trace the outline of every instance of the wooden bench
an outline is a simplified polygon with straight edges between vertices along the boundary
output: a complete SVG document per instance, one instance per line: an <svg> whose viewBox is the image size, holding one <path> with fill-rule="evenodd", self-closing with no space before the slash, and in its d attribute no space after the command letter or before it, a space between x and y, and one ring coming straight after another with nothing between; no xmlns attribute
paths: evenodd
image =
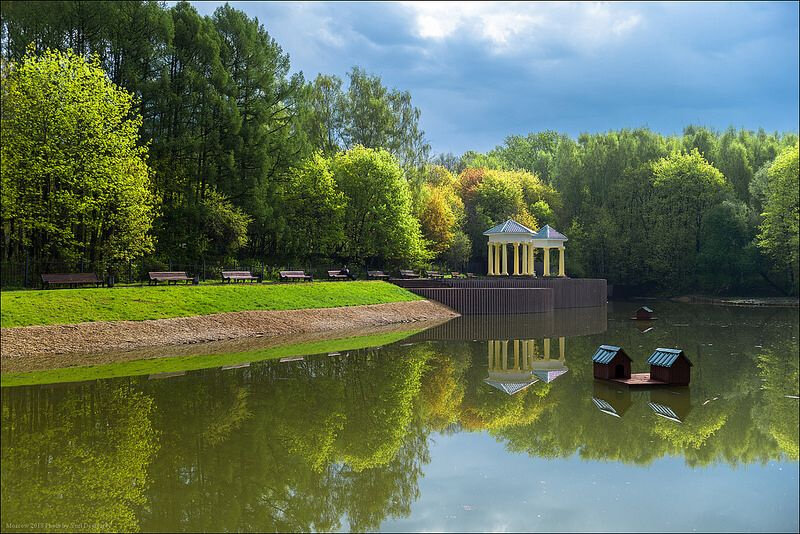
<svg viewBox="0 0 800 534"><path fill-rule="evenodd" d="M390 276L382 271L371 271L367 271L368 278L373 279L386 279L390 278Z"/></svg>
<svg viewBox="0 0 800 534"><path fill-rule="evenodd" d="M414 278L420 278L420 275L416 272L412 270L401 270L399 271L401 279L402 278L407 278L405 279Z"/></svg>
<svg viewBox="0 0 800 534"><path fill-rule="evenodd" d="M180 281L184 281L188 284L194 280L193 277L190 277L187 272L148 272L149 280L149 284L153 285L157 285L159 282L166 281L168 286L171 282L176 284Z"/></svg>
<svg viewBox="0 0 800 534"><path fill-rule="evenodd" d="M329 279L334 280L346 280L350 279L350 275L343 269L337 270L328 270L327 273Z"/></svg>
<svg viewBox="0 0 800 534"><path fill-rule="evenodd" d="M464 278L467 276L457 271L451 271L451 273L450 273L452 278Z"/></svg>
<svg viewBox="0 0 800 534"><path fill-rule="evenodd" d="M280 271L280 281L291 281L295 280L304 281L312 281L312 276L307 274L303 271Z"/></svg>
<svg viewBox="0 0 800 534"><path fill-rule="evenodd" d="M103 281L94 273L51 273L49 274L41 274L42 286L45 289L50 289L54 285L66 285L70 287L76 287L80 284L93 284L97 287L103 285Z"/></svg>
<svg viewBox="0 0 800 534"><path fill-rule="evenodd" d="M437 271L428 271L427 274L428 278L435 279L443 279L444 275L441 273Z"/></svg>
<svg viewBox="0 0 800 534"><path fill-rule="evenodd" d="M222 279L223 283L227 281L229 283L239 281L243 283L248 280L252 282L260 281L260 277L252 274L248 271L244 271L222 270Z"/></svg>

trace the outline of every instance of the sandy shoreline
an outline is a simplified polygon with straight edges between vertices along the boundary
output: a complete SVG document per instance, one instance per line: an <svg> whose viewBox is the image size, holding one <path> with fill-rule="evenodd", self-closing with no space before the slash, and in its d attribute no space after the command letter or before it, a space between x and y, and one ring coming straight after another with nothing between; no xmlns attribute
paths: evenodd
<svg viewBox="0 0 800 534"><path fill-rule="evenodd" d="M299 336L332 333L355 335L373 327L446 320L458 316L450 309L433 301L416 301L334 308L270 311L248 311L188 317L140 321L122 321L5 328L0 329L0 366L3 372L14 372L144 358L150 349L181 345L259 338L275 338L281 336ZM154 350L152 358L160 352Z"/></svg>

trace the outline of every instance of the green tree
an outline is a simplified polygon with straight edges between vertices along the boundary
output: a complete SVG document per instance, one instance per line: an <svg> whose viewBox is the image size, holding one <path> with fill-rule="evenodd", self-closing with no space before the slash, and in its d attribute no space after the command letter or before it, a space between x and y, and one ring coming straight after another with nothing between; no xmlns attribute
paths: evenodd
<svg viewBox="0 0 800 534"><path fill-rule="evenodd" d="M343 195L338 189L331 170L331 162L319 152L297 167L291 170L283 194L283 206L287 223L285 232L281 239L284 253L288 258L330 257L342 247L344 239L345 209L345 200Z"/></svg>
<svg viewBox="0 0 800 534"><path fill-rule="evenodd" d="M655 234L652 256L654 269L672 281L684 286L692 285L697 269L697 257L701 250L704 224L711 208L726 198L732 190L722 173L706 161L696 149L689 154L675 153L654 163L652 168L654 192L653 203Z"/></svg>
<svg viewBox="0 0 800 534"><path fill-rule="evenodd" d="M406 168L420 167L427 160L430 149L424 138L424 133L419 126L420 110L412 105L410 92L385 88L378 76L370 75L358 67L353 67L349 74L349 85L344 100L343 113L346 118L341 135L344 147L348 149L360 145L369 148L381 148L390 152Z"/></svg>
<svg viewBox="0 0 800 534"><path fill-rule="evenodd" d="M413 215L409 187L402 175L402 170L393 156L385 150L358 146L336 155L332 165L334 178L345 199L345 239L342 253L344 257L360 262L370 259L375 260L379 258L396 262L419 262L428 258L417 219Z"/></svg>
<svg viewBox="0 0 800 534"><path fill-rule="evenodd" d="M147 159L147 148L139 145L140 116L135 113L133 95L111 83L96 60L88 60L72 52L47 51L37 56L32 49L22 62L10 62L3 73L2 98L2 221L7 255L27 249L41 262L62 261L74 263L82 259L92 262L111 262L135 258L153 250L153 241L150 232L154 211Z"/></svg>
<svg viewBox="0 0 800 534"><path fill-rule="evenodd" d="M799 261L798 224L800 217L799 205L800 186L798 179L800 168L798 164L798 145L784 149L769 168L769 186L764 206L763 219L759 229L758 245L769 258L773 260L778 270L784 270L787 274L790 289L794 294L798 294L798 275Z"/></svg>

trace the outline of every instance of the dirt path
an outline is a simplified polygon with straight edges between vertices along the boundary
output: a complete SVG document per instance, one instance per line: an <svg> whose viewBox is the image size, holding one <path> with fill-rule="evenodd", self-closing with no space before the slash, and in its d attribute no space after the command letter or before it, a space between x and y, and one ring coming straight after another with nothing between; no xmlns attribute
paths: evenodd
<svg viewBox="0 0 800 534"><path fill-rule="evenodd" d="M72 365L81 364L81 354L96 364L104 359L91 356L99 353L120 354L138 349L260 337L271 337L333 332L347 332L362 331L366 328L449 319L458 315L447 307L432 301L422 300L365 306L279 311L249 311L189 317L141 321L121 321L7 328L0 329L0 362L3 372L10 372L64 366L59 363L66 356ZM120 356L111 356L114 361Z"/></svg>

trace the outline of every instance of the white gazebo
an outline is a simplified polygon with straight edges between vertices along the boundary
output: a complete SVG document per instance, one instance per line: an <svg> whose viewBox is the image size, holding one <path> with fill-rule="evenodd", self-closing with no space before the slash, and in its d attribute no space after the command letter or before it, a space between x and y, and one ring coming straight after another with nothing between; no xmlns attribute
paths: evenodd
<svg viewBox="0 0 800 534"><path fill-rule="evenodd" d="M550 276L550 250L557 247L559 251L559 271L558 276L564 277L564 243L568 238L548 225L536 232L511 219L486 231L483 235L488 236L488 275L493 276L509 275L518 276L535 276L534 262L537 249L541 248L544 252L544 276ZM508 245L513 246L513 256L512 273L508 272Z"/></svg>

